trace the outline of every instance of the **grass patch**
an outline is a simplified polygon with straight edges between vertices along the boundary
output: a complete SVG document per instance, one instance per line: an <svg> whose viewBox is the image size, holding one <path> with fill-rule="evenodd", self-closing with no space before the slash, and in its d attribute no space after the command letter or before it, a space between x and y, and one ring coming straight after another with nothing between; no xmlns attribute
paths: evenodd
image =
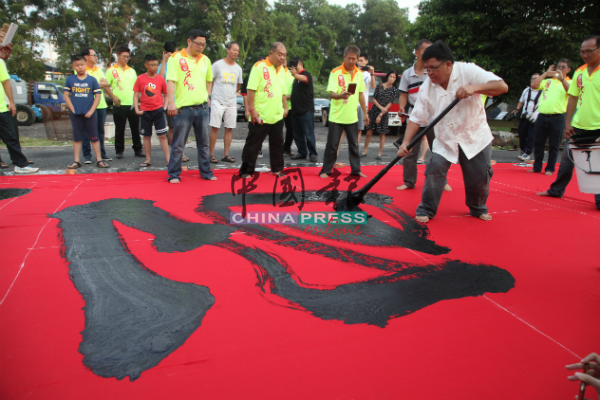
<svg viewBox="0 0 600 400"><path fill-rule="evenodd" d="M20 137L19 141L21 146L21 147L44 146L61 146L70 145L73 143L70 141L62 141L37 138ZM2 141L0 147L5 148L7 147Z"/></svg>

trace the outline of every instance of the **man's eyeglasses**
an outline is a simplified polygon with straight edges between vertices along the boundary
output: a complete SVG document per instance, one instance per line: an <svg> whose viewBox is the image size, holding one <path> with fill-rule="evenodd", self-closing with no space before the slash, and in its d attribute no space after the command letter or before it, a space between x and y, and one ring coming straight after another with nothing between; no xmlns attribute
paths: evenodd
<svg viewBox="0 0 600 400"><path fill-rule="evenodd" d="M434 72L444 64L446 63L446 61L442 61L437 67L433 68L430 67L424 68L428 74L432 75L430 74L436 73Z"/></svg>
<svg viewBox="0 0 600 400"><path fill-rule="evenodd" d="M598 47L594 49L589 49L581 50L580 53L582 55L588 55L599 49L600 47Z"/></svg>
<svg viewBox="0 0 600 400"><path fill-rule="evenodd" d="M190 41L194 44L200 47L205 47L206 45L206 43L192 41Z"/></svg>

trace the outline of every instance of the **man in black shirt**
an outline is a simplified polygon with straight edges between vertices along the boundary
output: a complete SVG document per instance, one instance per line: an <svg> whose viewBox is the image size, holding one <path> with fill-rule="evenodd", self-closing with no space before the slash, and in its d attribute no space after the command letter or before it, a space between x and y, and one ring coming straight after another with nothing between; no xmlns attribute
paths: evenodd
<svg viewBox="0 0 600 400"><path fill-rule="evenodd" d="M299 57L295 57L290 62L289 71L295 79L293 83L291 98L292 107L290 111L292 118L294 140L299 153L291 157L291 159L306 159L309 154L311 162L316 162L318 156L314 131L314 102L313 79L310 73L304 69L302 61Z"/></svg>

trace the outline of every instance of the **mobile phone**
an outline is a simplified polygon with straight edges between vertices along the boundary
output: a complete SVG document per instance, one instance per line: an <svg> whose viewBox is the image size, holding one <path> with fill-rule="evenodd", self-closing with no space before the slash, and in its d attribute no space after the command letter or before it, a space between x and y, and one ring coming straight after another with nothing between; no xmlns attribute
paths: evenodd
<svg viewBox="0 0 600 400"><path fill-rule="evenodd" d="M360 66L359 68L363 71L368 72L370 69L370 67L368 66Z"/></svg>
<svg viewBox="0 0 600 400"><path fill-rule="evenodd" d="M289 67L292 68L297 68L298 64L298 61L290 61L289 63Z"/></svg>
<svg viewBox="0 0 600 400"><path fill-rule="evenodd" d="M357 86L357 84L355 83L349 83L347 91L351 94L355 94Z"/></svg>

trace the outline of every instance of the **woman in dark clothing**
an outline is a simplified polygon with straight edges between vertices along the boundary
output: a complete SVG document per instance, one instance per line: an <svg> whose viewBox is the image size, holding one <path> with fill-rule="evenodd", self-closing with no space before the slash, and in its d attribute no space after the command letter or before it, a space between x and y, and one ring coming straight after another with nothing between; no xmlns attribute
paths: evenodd
<svg viewBox="0 0 600 400"><path fill-rule="evenodd" d="M378 154L375 159L380 160L385 143L385 136L390 130L388 124L388 112L394 101L398 95L398 90L395 84L397 80L397 75L396 71L389 71L383 82L376 87L373 97L373 105L369 113L370 124L365 129L367 133L365 140L365 146L362 155L364 158L367 154L369 145L373 131L380 135L380 145Z"/></svg>

